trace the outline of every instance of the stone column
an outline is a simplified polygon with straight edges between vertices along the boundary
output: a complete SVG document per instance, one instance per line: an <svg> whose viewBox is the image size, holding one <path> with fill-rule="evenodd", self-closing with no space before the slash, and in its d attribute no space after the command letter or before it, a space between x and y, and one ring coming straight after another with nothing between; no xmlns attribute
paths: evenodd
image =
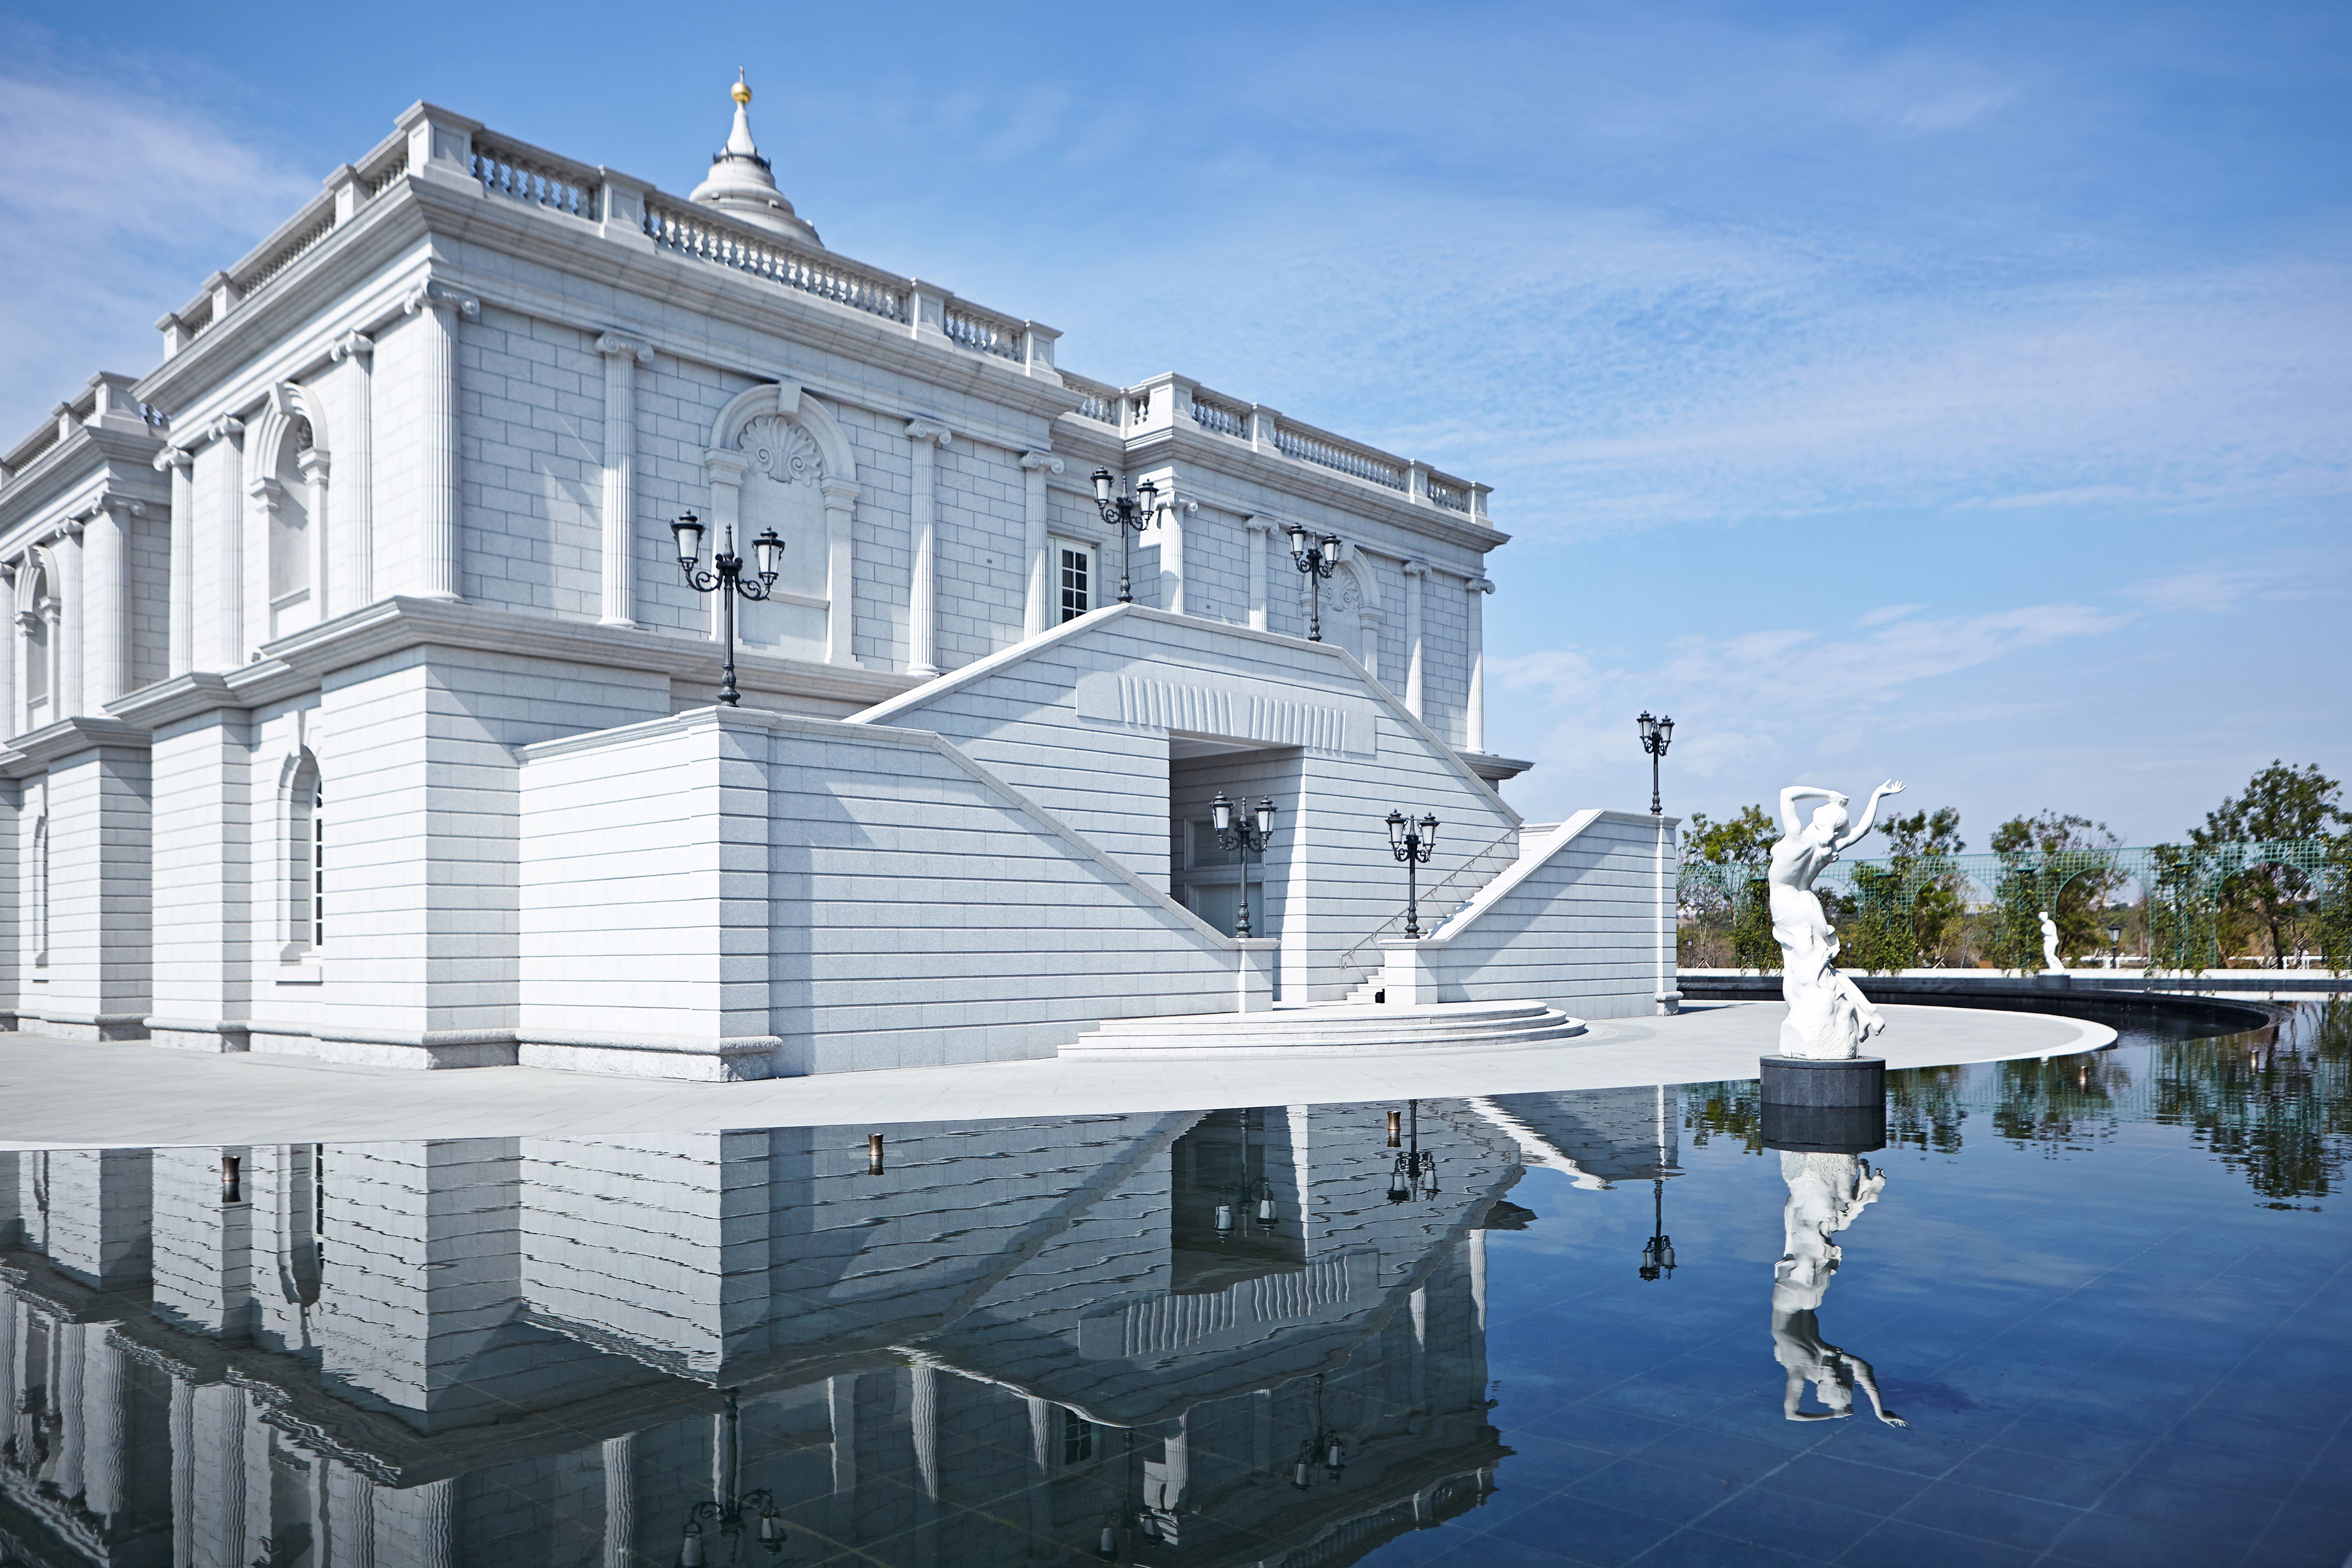
<svg viewBox="0 0 2352 1568"><path fill-rule="evenodd" d="M342 453L343 477L338 510L349 568L337 600L348 610L373 603L373 339L353 331L337 341L331 352L335 362L347 362L345 418L336 439Z"/></svg>
<svg viewBox="0 0 2352 1568"><path fill-rule="evenodd" d="M376 1486L369 1478L346 1465L321 1458L312 1462L331 1465L329 1479L328 1528L330 1550L326 1559L332 1568L375 1568L373 1501Z"/></svg>
<svg viewBox="0 0 2352 1568"><path fill-rule="evenodd" d="M1156 515L1156 528L1160 536L1160 607L1173 614L1188 614L1185 519L1198 512L1198 502L1176 500L1172 495L1173 479L1169 481L1170 493L1160 502Z"/></svg>
<svg viewBox="0 0 2352 1568"><path fill-rule="evenodd" d="M861 667L854 652L855 614L855 509L859 491L856 483L826 477L818 484L825 510L827 558L826 590L828 598L825 663L849 668Z"/></svg>
<svg viewBox="0 0 2352 1568"><path fill-rule="evenodd" d="M52 721L84 713L85 677L84 657L86 616L83 525L76 521L53 544L60 579L55 586L51 629L56 674L50 716Z"/></svg>
<svg viewBox="0 0 2352 1568"><path fill-rule="evenodd" d="M84 1449L83 1506L102 1518L122 1511L132 1500L125 1492L129 1440L131 1381L124 1365L125 1352L111 1342L108 1323L89 1324L83 1349Z"/></svg>
<svg viewBox="0 0 2352 1568"><path fill-rule="evenodd" d="M915 1568L929 1568L939 1561L938 1536L941 1487L939 1443L936 1366L918 1362L908 1369L910 1381L910 1429L919 1488L915 1502Z"/></svg>
<svg viewBox="0 0 2352 1568"><path fill-rule="evenodd" d="M1268 629L1268 616L1266 575L1267 568L1266 552L1270 537L1276 530L1269 520L1247 516L1244 521L1247 577L1247 624L1251 628L1263 631Z"/></svg>
<svg viewBox="0 0 2352 1568"><path fill-rule="evenodd" d="M924 679L942 673L937 662L936 449L952 440L949 428L934 420L918 417L908 422L906 434L912 446L911 525L911 572L908 607L908 673Z"/></svg>
<svg viewBox="0 0 2352 1568"><path fill-rule="evenodd" d="M1475 1330L1482 1342L1486 1327L1486 1231L1482 1228L1471 1230L1468 1238L1471 1291Z"/></svg>
<svg viewBox="0 0 2352 1568"><path fill-rule="evenodd" d="M167 447L154 458L156 468L169 473L171 488L168 580L167 676L177 677L194 668L194 458L186 447Z"/></svg>
<svg viewBox="0 0 2352 1568"><path fill-rule="evenodd" d="M330 454L315 446L298 459L307 489L310 591L310 621L313 624L325 621L331 613L330 577Z"/></svg>
<svg viewBox="0 0 2352 1568"><path fill-rule="evenodd" d="M87 1433L85 1391L85 1344L89 1324L59 1322L56 1327L51 1363L53 1407L58 1412L59 1422L53 1479L64 1497L74 1500L83 1493Z"/></svg>
<svg viewBox="0 0 2352 1568"><path fill-rule="evenodd" d="M606 1439L602 1445L604 1506L604 1561L606 1568L630 1568L636 1560L633 1553L636 1515L636 1489L634 1465L635 1434Z"/></svg>
<svg viewBox="0 0 2352 1568"><path fill-rule="evenodd" d="M456 1568L455 1532L456 1479L435 1481L415 1489L414 1513L415 1558L416 1568Z"/></svg>
<svg viewBox="0 0 2352 1568"><path fill-rule="evenodd" d="M421 504L421 560L415 591L423 597L458 600L458 530L462 501L457 318L479 318L479 300L438 283L428 282L415 289L403 304L406 313L418 319L423 337L419 364L420 461L417 483Z"/></svg>
<svg viewBox="0 0 2352 1568"><path fill-rule="evenodd" d="M169 1411L169 1429L173 1531L173 1568L191 1568L194 1562L197 1474L195 1450L196 1438L194 1386L188 1377L173 1373Z"/></svg>
<svg viewBox="0 0 2352 1568"><path fill-rule="evenodd" d="M854 1543L857 1540L858 1425L857 1391L859 1373L836 1374L826 1380L832 1460L832 1498L829 1514L832 1531L839 1541Z"/></svg>
<svg viewBox="0 0 2352 1568"><path fill-rule="evenodd" d="M131 689L131 574L130 571L131 517L146 517L146 502L106 493L82 526L82 694L94 710Z"/></svg>
<svg viewBox="0 0 2352 1568"><path fill-rule="evenodd" d="M1469 658L1468 689L1465 712L1465 750L1479 753L1486 750L1484 702L1483 595L1494 592L1494 584L1481 575L1467 579L1465 586L1468 594L1467 644Z"/></svg>
<svg viewBox="0 0 2352 1568"><path fill-rule="evenodd" d="M653 349L641 340L608 331L595 344L604 362L604 404L602 488L602 622L618 627L634 627L634 462L636 430L635 384L636 369L653 363Z"/></svg>
<svg viewBox="0 0 2352 1568"><path fill-rule="evenodd" d="M205 620L211 636L194 640L197 667L218 671L233 671L244 663L247 640L244 570L246 504L242 469L244 426L238 420L223 418L207 430L208 442L223 448L210 455L215 470L205 537L196 542L208 547L198 552L208 556L214 594Z"/></svg>
<svg viewBox="0 0 2352 1568"><path fill-rule="evenodd" d="M1424 668L1423 617L1423 593L1428 568L1423 562L1409 560L1402 563L1404 588L1404 630L1407 667L1403 700L1409 710L1416 717L1423 717L1423 689Z"/></svg>
<svg viewBox="0 0 2352 1568"><path fill-rule="evenodd" d="M705 454L704 466L711 493L709 526L711 560L721 552L744 553L737 539L740 519L742 479L750 466L749 460L737 452L713 450ZM699 595L708 600L708 635L715 643L724 636L728 606L721 593ZM741 614L740 600L733 607L736 614Z"/></svg>
<svg viewBox="0 0 2352 1568"><path fill-rule="evenodd" d="M1426 1285L1414 1289L1409 1299L1412 1342L1411 1353L1409 1393L1411 1412L1417 1414L1426 1409L1426 1379L1428 1314Z"/></svg>
<svg viewBox="0 0 2352 1568"><path fill-rule="evenodd" d="M1027 452L1019 458L1025 482L1024 512L1024 544L1027 570L1024 600L1024 636L1034 637L1057 625L1055 579L1048 537L1047 475L1063 471L1063 460L1045 452Z"/></svg>

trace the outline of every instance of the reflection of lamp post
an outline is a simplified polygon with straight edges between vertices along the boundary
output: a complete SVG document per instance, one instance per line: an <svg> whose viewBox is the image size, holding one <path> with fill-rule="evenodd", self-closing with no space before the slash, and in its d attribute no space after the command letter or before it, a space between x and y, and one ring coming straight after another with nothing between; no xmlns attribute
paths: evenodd
<svg viewBox="0 0 2352 1568"><path fill-rule="evenodd" d="M735 1489L740 1479L739 1413L737 1395L730 1389L724 1394L725 1405L718 1436L719 1449L715 1473L721 1479L726 1494L722 1499L698 1501L688 1509L677 1561L681 1568L700 1568L707 1563L704 1525L715 1524L722 1535L732 1542L756 1521L756 1539L762 1549L772 1555L780 1552L786 1539L782 1517L767 1488L739 1495Z"/></svg>
<svg viewBox="0 0 2352 1568"><path fill-rule="evenodd" d="M1675 1266L1675 1255L1671 1239L1663 1230L1663 1177L1654 1177L1654 1235L1644 1245L1640 1278L1645 1281L1653 1281L1664 1277L1670 1277Z"/></svg>
<svg viewBox="0 0 2352 1568"><path fill-rule="evenodd" d="M1133 497L1114 494L1115 478L1108 468L1099 468L1091 476L1099 512L1105 523L1118 529L1121 542L1121 575L1119 603L1132 603L1129 564L1130 533L1139 534L1148 528L1158 505L1158 489L1148 480L1139 485Z"/></svg>
<svg viewBox="0 0 2352 1568"><path fill-rule="evenodd" d="M1400 1149L1400 1116L1394 1110L1389 1113L1388 1146L1399 1150L1393 1160L1387 1197L1393 1204L1401 1204L1415 1196L1426 1199L1435 1196L1438 1191L1433 1177L1435 1162L1433 1154L1418 1150L1418 1100L1409 1100L1406 1127Z"/></svg>
<svg viewBox="0 0 2352 1568"><path fill-rule="evenodd" d="M1222 847L1227 851L1241 850L1240 882L1236 917L1236 936L1246 939L1253 935L1247 903L1249 855L1255 854L1262 858L1273 830L1276 807L1270 797L1263 797L1246 815L1237 817L1234 803L1220 790L1212 804L1212 820Z"/></svg>
<svg viewBox="0 0 2352 1568"><path fill-rule="evenodd" d="M1386 820L1394 858L1406 865L1408 871L1408 909L1404 936L1416 940L1423 935L1417 921L1417 867L1428 863L1433 855L1438 821L1430 813L1414 824L1398 811L1393 810Z"/></svg>
<svg viewBox="0 0 2352 1568"><path fill-rule="evenodd" d="M690 587L700 593L718 593L721 599L725 658L723 679L717 700L721 705L739 706L735 655L736 626L735 598L755 601L766 600L778 574L785 544L772 528L752 542L758 561L756 583L742 577L743 560L736 554L731 525L718 544L709 570L698 565L704 525L690 510L671 522L683 574Z"/></svg>
<svg viewBox="0 0 2352 1568"><path fill-rule="evenodd" d="M1285 528L1297 569L1307 576L1310 586L1310 616L1309 640L1320 641L1319 584L1333 575L1339 563L1339 537L1333 535L1318 535L1297 523Z"/></svg>
<svg viewBox="0 0 2352 1568"><path fill-rule="evenodd" d="M1670 745L1675 721L1669 717L1654 718L1645 709L1637 719L1643 747L1653 762L1653 796L1652 810L1656 827L1654 889L1656 936L1655 944L1655 1004L1658 1013L1668 1012L1668 994L1665 977L1667 933L1667 914L1664 892L1664 862L1665 835L1663 821L1660 772L1662 761Z"/></svg>

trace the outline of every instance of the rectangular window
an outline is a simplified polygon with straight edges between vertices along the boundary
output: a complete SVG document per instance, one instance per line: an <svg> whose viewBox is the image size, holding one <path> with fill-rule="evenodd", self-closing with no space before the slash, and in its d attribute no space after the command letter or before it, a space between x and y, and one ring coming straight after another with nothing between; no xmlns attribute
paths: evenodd
<svg viewBox="0 0 2352 1568"><path fill-rule="evenodd" d="M1093 1426L1076 1412L1066 1408L1063 1412L1063 1465L1067 1468L1089 1461L1094 1454Z"/></svg>
<svg viewBox="0 0 2352 1568"><path fill-rule="evenodd" d="M1090 547L1056 541L1055 547L1061 621L1066 622L1087 614L1094 605L1093 584L1095 573L1095 552Z"/></svg>

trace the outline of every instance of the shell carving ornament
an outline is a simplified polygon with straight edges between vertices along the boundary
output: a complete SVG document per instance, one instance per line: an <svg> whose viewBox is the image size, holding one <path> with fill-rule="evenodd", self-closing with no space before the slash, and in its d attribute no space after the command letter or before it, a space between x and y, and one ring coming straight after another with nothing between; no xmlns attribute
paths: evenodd
<svg viewBox="0 0 2352 1568"><path fill-rule="evenodd" d="M737 444L756 467L774 481L788 485L800 480L814 484L824 475L822 456L813 437L802 426L780 416L767 415L748 423Z"/></svg>

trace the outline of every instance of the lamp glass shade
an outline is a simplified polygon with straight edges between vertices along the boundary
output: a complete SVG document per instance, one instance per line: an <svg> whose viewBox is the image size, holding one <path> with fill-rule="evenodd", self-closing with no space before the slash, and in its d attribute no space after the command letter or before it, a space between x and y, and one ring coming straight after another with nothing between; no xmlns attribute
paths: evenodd
<svg viewBox="0 0 2352 1568"><path fill-rule="evenodd" d="M1268 1194L1261 1198L1258 1206L1256 1217L1261 1225L1269 1225L1274 1223L1276 1217L1276 1201Z"/></svg>
<svg viewBox="0 0 2352 1568"><path fill-rule="evenodd" d="M1660 717L1657 725L1660 736L1662 752L1670 742L1674 728L1674 721L1669 717Z"/></svg>
<svg viewBox="0 0 2352 1568"><path fill-rule="evenodd" d="M2118 925L2109 925L2106 929L2112 944L2119 944L2122 932L2122 928Z"/></svg>
<svg viewBox="0 0 2352 1568"><path fill-rule="evenodd" d="M1115 479L1108 468L1098 468L1090 476L1098 503L1106 505L1111 500Z"/></svg>
<svg viewBox="0 0 2352 1568"><path fill-rule="evenodd" d="M782 1515L777 1510L771 1509L762 1514L760 1523L758 1538L762 1544L780 1543L784 1538Z"/></svg>
<svg viewBox="0 0 2352 1568"><path fill-rule="evenodd" d="M1219 792L1212 804L1212 820L1214 829L1222 835L1229 831L1233 825L1234 809L1232 802L1223 792Z"/></svg>
<svg viewBox="0 0 2352 1568"><path fill-rule="evenodd" d="M1138 510L1146 520L1150 519L1155 510L1158 494L1157 486L1147 480L1137 486Z"/></svg>
<svg viewBox="0 0 2352 1568"><path fill-rule="evenodd" d="M783 541L771 529L762 532L753 542L758 573L763 582L772 584L780 574L782 561L786 548Z"/></svg>
<svg viewBox="0 0 2352 1568"><path fill-rule="evenodd" d="M688 512L678 517L671 525L680 561L690 565L698 559L704 531L703 526L695 514Z"/></svg>
<svg viewBox="0 0 2352 1568"><path fill-rule="evenodd" d="M1656 729L1656 721L1645 709L1637 718L1637 730L1645 742L1649 742L1654 735Z"/></svg>
<svg viewBox="0 0 2352 1568"><path fill-rule="evenodd" d="M1285 531L1294 553L1302 555L1307 550L1308 532L1302 525L1286 525Z"/></svg>
<svg viewBox="0 0 2352 1568"><path fill-rule="evenodd" d="M1423 816L1418 825L1423 855L1433 852L1439 824L1432 813Z"/></svg>
<svg viewBox="0 0 2352 1568"><path fill-rule="evenodd" d="M1393 851L1402 853L1405 847L1406 819L1401 812L1392 810L1386 821Z"/></svg>
<svg viewBox="0 0 2352 1568"><path fill-rule="evenodd" d="M1271 797L1262 797L1255 809L1255 820L1261 839L1270 838L1274 827L1276 807Z"/></svg>
<svg viewBox="0 0 2352 1568"><path fill-rule="evenodd" d="M689 1522L685 1528L678 1562L686 1568L701 1568L706 1562L702 1533L699 1524Z"/></svg>

